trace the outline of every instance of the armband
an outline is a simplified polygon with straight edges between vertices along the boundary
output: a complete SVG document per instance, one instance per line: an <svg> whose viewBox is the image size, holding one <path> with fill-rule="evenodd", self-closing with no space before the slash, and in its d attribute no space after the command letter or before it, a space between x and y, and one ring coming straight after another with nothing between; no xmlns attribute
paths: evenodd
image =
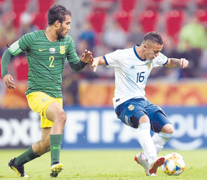
<svg viewBox="0 0 207 180"><path fill-rule="evenodd" d="M19 40L18 40L14 42L8 49L13 56L15 56L21 53L22 52L23 52L20 47L19 44Z"/></svg>

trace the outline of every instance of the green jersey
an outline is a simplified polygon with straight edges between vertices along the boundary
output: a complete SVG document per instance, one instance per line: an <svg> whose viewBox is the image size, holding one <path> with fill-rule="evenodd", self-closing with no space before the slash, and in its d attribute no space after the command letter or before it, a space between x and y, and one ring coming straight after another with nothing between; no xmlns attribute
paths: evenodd
<svg viewBox="0 0 207 180"><path fill-rule="evenodd" d="M29 86L26 92L26 95L32 92L40 91L45 93L53 97L62 97L62 75L66 57L73 70L77 71L83 68L86 65L80 61L77 55L73 39L68 35L64 39L58 40L54 42L50 42L45 35L44 30L40 30L35 32L26 34L18 40L19 46L25 52L27 59L29 68L28 79ZM76 68L76 65L80 67Z"/></svg>

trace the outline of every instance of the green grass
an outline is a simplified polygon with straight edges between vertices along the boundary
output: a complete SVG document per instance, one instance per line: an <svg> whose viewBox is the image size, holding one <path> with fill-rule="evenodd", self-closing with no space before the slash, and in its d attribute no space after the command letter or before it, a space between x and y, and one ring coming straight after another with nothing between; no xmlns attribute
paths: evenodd
<svg viewBox="0 0 207 180"><path fill-rule="evenodd" d="M185 159L186 163L186 167L184 172L179 176L168 176L163 172L161 168L158 169L157 177L147 177L144 172L143 168L134 161L134 155L140 152L141 150L135 151L137 150L78 150L74 151L61 151L61 161L64 165L64 170L59 175L58 179L65 180L132 180L144 180L148 179L159 180L207 180L207 154L206 150L186 151L167 150L163 150L159 155L165 155L171 152L176 152L181 154ZM48 153L25 165L25 169L27 173L31 177L30 179L34 180L38 179L39 180L52 179L49 177L50 165L50 153ZM0 179L10 179L14 180L20 178L17 178L15 173L9 168L7 164L10 159L19 155L24 150L0 150Z"/></svg>

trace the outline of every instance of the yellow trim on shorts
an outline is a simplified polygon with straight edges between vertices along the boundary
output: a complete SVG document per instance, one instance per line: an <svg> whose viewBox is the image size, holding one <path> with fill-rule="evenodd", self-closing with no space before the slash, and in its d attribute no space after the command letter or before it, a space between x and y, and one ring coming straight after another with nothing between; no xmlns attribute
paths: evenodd
<svg viewBox="0 0 207 180"><path fill-rule="evenodd" d="M46 115L46 111L49 105L53 103L53 102L57 102L58 103L63 107L62 102L62 98L55 98L50 96L45 93L41 92L32 92L26 96L28 101L29 106L31 109L32 110L37 113L41 116L41 128L48 128L52 127L53 123L53 122L47 119Z"/></svg>

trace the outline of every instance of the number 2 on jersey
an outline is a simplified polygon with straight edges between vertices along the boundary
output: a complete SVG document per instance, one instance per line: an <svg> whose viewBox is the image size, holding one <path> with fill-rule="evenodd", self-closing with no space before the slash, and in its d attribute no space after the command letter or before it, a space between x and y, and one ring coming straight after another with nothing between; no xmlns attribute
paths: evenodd
<svg viewBox="0 0 207 180"><path fill-rule="evenodd" d="M142 75L146 72L140 72L138 73L137 74L136 83L141 82L145 81L144 80L144 75Z"/></svg>
<svg viewBox="0 0 207 180"><path fill-rule="evenodd" d="M49 62L50 60L51 62L49 66L50 67L54 67L53 63L54 59L54 56L50 56L49 58Z"/></svg>

